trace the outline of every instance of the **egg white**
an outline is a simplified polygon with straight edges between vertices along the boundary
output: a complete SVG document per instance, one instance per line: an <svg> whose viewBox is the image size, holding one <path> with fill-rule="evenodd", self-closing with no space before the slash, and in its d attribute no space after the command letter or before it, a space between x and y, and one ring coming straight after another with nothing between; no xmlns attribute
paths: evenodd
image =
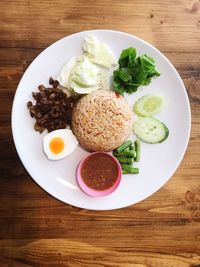
<svg viewBox="0 0 200 267"><path fill-rule="evenodd" d="M44 136L43 141L43 149L48 159L53 160L59 160L64 158L71 154L76 148L78 144L78 142L72 131L69 129L60 129L51 132ZM62 151L60 153L56 154L53 153L50 148L50 143L53 138L57 138L55 137L59 137L63 140L64 144L64 147Z"/></svg>

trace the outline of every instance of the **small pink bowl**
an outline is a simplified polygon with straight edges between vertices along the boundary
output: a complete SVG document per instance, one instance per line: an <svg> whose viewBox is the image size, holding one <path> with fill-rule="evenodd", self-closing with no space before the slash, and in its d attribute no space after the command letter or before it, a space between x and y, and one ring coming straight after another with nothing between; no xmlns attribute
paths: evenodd
<svg viewBox="0 0 200 267"><path fill-rule="evenodd" d="M94 197L102 197L110 194L116 190L119 185L121 181L122 174L122 170L120 165L116 158L113 156L107 153L103 152L94 152L92 153L91 153L81 160L77 168L76 175L77 182L82 191L88 195ZM102 191L95 190L87 186L83 180L81 174L81 169L84 162L87 159L93 155L95 154L105 154L109 156L115 163L118 169L118 176L117 176L116 180L112 186L104 190L100 190Z"/></svg>

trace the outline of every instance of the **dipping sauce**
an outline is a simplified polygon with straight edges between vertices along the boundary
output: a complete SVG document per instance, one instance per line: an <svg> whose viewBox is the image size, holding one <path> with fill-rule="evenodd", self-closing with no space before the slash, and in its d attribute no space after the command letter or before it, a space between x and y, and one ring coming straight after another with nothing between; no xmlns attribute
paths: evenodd
<svg viewBox="0 0 200 267"><path fill-rule="evenodd" d="M94 153L85 160L82 165L81 170L81 175L84 182L89 188L99 191L105 190L113 186L118 177L118 171L119 173L118 167L116 163L112 158L111 156L105 153Z"/></svg>

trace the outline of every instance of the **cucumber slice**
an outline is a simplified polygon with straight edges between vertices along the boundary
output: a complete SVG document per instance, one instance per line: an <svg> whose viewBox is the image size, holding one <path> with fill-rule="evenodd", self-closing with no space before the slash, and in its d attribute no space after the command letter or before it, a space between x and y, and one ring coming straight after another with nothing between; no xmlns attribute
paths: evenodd
<svg viewBox="0 0 200 267"><path fill-rule="evenodd" d="M146 95L144 96L138 100L136 102L133 107L133 111L139 116L146 117L151 117L159 113L163 104L163 99L161 96L151 95Z"/></svg>
<svg viewBox="0 0 200 267"><path fill-rule="evenodd" d="M135 122L133 126L133 130L137 137L143 141L147 143L156 144L154 143L159 143L163 142L167 138L169 134L169 130L165 124L158 120L153 118L141 118L136 121Z"/></svg>

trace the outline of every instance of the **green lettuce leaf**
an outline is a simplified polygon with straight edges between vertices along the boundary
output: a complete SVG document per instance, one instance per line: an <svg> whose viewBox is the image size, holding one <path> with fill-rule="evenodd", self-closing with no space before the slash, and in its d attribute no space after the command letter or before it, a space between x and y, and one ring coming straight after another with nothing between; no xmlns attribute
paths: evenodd
<svg viewBox="0 0 200 267"><path fill-rule="evenodd" d="M129 48L122 50L120 57L118 61L119 65L119 68L113 72L113 85L114 91L118 92L119 94L124 95L124 92L131 94L137 91L138 87L142 86L146 86L150 84L152 80L153 77L157 77L160 76L160 72L156 69L155 60L151 57L145 54L138 57L136 57L136 49L132 47L129 47Z"/></svg>

